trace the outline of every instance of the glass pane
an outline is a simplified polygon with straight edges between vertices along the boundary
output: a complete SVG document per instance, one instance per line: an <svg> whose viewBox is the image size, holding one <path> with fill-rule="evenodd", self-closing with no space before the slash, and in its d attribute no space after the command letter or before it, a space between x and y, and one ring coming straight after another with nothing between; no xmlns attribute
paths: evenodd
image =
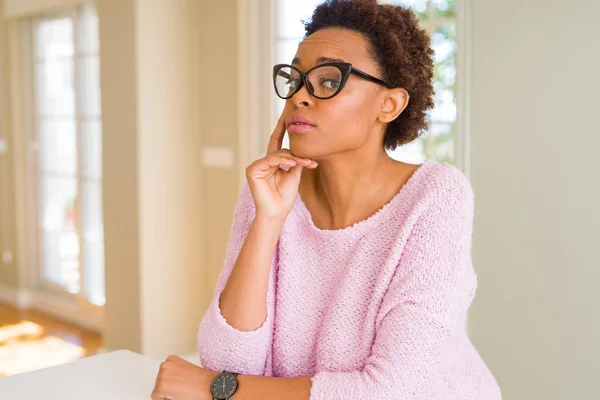
<svg viewBox="0 0 600 400"><path fill-rule="evenodd" d="M104 305L104 246L102 202L102 184L95 182L84 182L83 187L83 200L82 211L83 215L84 267L84 294L92 303L100 306Z"/></svg>
<svg viewBox="0 0 600 400"><path fill-rule="evenodd" d="M103 242L103 224L102 201L102 185L97 182L83 182L83 203L82 207L83 229L83 239L87 242Z"/></svg>
<svg viewBox="0 0 600 400"><path fill-rule="evenodd" d="M67 58L65 59L48 60L38 63L37 67L36 82L36 93L38 109L38 114L43 115L50 115L71 116L75 116L75 98L73 72L73 63L72 59Z"/></svg>
<svg viewBox="0 0 600 400"><path fill-rule="evenodd" d="M275 64L283 63L287 64L291 64L298 48L301 39L291 39L289 40L281 40L277 41L276 46L276 57Z"/></svg>
<svg viewBox="0 0 600 400"><path fill-rule="evenodd" d="M96 10L93 4L88 3L78 8L78 25L77 29L78 41L78 52L81 54L97 54L99 51L98 24L98 18Z"/></svg>
<svg viewBox="0 0 600 400"><path fill-rule="evenodd" d="M77 182L76 178L67 178L41 175L41 223L42 229L47 230L59 231L76 229L78 223L76 210L77 206Z"/></svg>
<svg viewBox="0 0 600 400"><path fill-rule="evenodd" d="M432 120L438 122L446 122L450 123L455 122L457 113L455 96L456 82L456 67L455 63L456 45L456 25L449 25L438 28L434 33L432 37L432 47L435 52L435 71L434 76L435 102L436 106L431 115Z"/></svg>
<svg viewBox="0 0 600 400"><path fill-rule="evenodd" d="M59 58L70 57L74 54L73 35L73 20L66 18L42 20L37 23L35 32L36 50L36 54L37 58Z"/></svg>
<svg viewBox="0 0 600 400"><path fill-rule="evenodd" d="M399 5L407 7L413 10L418 17L423 21L427 20L428 16L427 8L429 0L380 0L379 2L382 4L388 4Z"/></svg>
<svg viewBox="0 0 600 400"><path fill-rule="evenodd" d="M99 70L99 57L95 56L89 56L78 59L79 77L79 89L80 113L82 117L100 116L100 93Z"/></svg>
<svg viewBox="0 0 600 400"><path fill-rule="evenodd" d="M427 158L435 159L440 162L454 163L454 125L446 123L432 123L429 131L425 139L425 151Z"/></svg>
<svg viewBox="0 0 600 400"><path fill-rule="evenodd" d="M41 271L42 277L74 293L78 293L82 284L86 296L93 304L104 305L104 244L102 217L102 138L99 72L98 16L92 3L77 8L77 26L73 27L73 20L69 18L41 20L36 25L35 40L36 62L36 97L40 145L40 181ZM83 268L85 283L80 274ZM79 119L75 120L76 111Z"/></svg>
<svg viewBox="0 0 600 400"><path fill-rule="evenodd" d="M101 120L88 120L81 123L82 152L80 156L82 161L83 173L83 178L101 179L102 175L102 141Z"/></svg>
<svg viewBox="0 0 600 400"><path fill-rule="evenodd" d="M309 20L316 6L325 0L304 0L300 1L296 0L281 0L277 2L276 31L277 38L301 38L305 35L304 25L301 20Z"/></svg>
<svg viewBox="0 0 600 400"><path fill-rule="evenodd" d="M104 244L100 242L84 242L84 295L91 303L100 306L105 305L105 279L104 256Z"/></svg>
<svg viewBox="0 0 600 400"><path fill-rule="evenodd" d="M431 119L435 121L452 122L456 121L457 111L454 91L439 83L439 81L434 81L435 97L434 95L435 108L430 112Z"/></svg>
<svg viewBox="0 0 600 400"><path fill-rule="evenodd" d="M420 164L425 159L424 142L422 138L419 138L414 141L397 148L394 150L387 150L388 155L392 158L396 160L408 163L415 164Z"/></svg>
<svg viewBox="0 0 600 400"><path fill-rule="evenodd" d="M62 178L42 175L41 182L41 247L43 251L42 260L42 276L48 280L74 293L79 292L79 241L77 231L78 222L77 199L77 182L75 178Z"/></svg>
<svg viewBox="0 0 600 400"><path fill-rule="evenodd" d="M456 18L456 0L431 0L431 4L434 10L437 17Z"/></svg>
<svg viewBox="0 0 600 400"><path fill-rule="evenodd" d="M43 260L42 271L44 279L61 287L72 293L78 293L80 289L79 284L80 277L79 270L79 245L77 233L74 231L54 232L56 231L44 231L42 237Z"/></svg>
<svg viewBox="0 0 600 400"><path fill-rule="evenodd" d="M75 176L77 169L77 152L76 141L75 122L67 119L63 120L41 119L39 127L39 144L40 168L43 173L67 174Z"/></svg>
<svg viewBox="0 0 600 400"><path fill-rule="evenodd" d="M434 58L436 63L440 63L446 61L450 61L454 62L454 57L456 49L456 25L447 25L437 28L432 37L432 41L431 46L435 53Z"/></svg>
<svg viewBox="0 0 600 400"><path fill-rule="evenodd" d="M42 269L44 278L49 281L60 285L61 280L60 279L61 263L60 246L61 232L55 231L42 231L42 238L41 236L42 243L41 247L43 251Z"/></svg>

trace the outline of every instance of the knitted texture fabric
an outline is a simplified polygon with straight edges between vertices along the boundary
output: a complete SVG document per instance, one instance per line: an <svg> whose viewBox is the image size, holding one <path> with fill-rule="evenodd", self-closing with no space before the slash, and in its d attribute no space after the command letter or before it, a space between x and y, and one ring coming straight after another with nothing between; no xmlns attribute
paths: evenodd
<svg viewBox="0 0 600 400"><path fill-rule="evenodd" d="M474 194L470 183L460 170L449 164L426 160L391 200L372 216L345 229L327 230L316 228L300 194L281 231L271 266L267 297L267 315L263 325L254 331L240 331L229 325L220 312L219 299L233 268L255 214L253 198L247 183L242 190L235 211L224 264L210 305L200 323L198 334L198 349L203 367L216 371L231 371L245 374L284 377L311 376L311 400L350 399L496 400L502 398L498 384L467 336L466 325L467 312L474 297L477 283L471 259L471 246L474 206Z"/></svg>

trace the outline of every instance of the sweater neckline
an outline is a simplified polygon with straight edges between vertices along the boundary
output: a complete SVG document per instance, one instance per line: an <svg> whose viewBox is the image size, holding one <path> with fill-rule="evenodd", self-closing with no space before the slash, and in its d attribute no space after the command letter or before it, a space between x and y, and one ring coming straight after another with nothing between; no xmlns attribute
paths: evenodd
<svg viewBox="0 0 600 400"><path fill-rule="evenodd" d="M357 222L350 226L338 229L322 229L316 226L313 221L312 216L306 205L302 199L299 192L295 201L301 212L305 216L311 230L323 235L338 235L359 233L361 230L366 229L371 225L375 225L377 221L383 217L387 210L395 208L396 203L398 203L405 193L410 192L412 188L416 185L419 178L424 172L427 166L434 162L426 158L412 174L409 178L396 194L385 204L378 210L367 218Z"/></svg>

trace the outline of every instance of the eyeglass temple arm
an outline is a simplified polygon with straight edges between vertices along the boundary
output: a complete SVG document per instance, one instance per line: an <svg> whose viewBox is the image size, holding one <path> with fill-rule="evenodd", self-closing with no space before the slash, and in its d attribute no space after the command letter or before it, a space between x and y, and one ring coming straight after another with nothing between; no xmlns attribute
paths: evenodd
<svg viewBox="0 0 600 400"><path fill-rule="evenodd" d="M393 87L387 83L386 82L355 68L352 68L351 73L353 73L363 78L388 88L389 88Z"/></svg>

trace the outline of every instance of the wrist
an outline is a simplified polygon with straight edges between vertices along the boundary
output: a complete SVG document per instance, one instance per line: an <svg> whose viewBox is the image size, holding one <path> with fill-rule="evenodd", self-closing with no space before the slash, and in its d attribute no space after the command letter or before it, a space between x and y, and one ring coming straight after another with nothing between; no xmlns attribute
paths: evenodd
<svg viewBox="0 0 600 400"><path fill-rule="evenodd" d="M220 373L221 372L216 372L211 370L205 369L206 378L210 385L216 376L217 377Z"/></svg>
<svg viewBox="0 0 600 400"><path fill-rule="evenodd" d="M213 398L211 391L211 385L214 380L220 373L207 369L203 368L204 373L204 377L202 380L202 386L201 390L209 396L205 398L212 400Z"/></svg>
<svg viewBox="0 0 600 400"><path fill-rule="evenodd" d="M274 227L279 227L283 225L288 215L274 215L256 214L253 223L263 226Z"/></svg>

